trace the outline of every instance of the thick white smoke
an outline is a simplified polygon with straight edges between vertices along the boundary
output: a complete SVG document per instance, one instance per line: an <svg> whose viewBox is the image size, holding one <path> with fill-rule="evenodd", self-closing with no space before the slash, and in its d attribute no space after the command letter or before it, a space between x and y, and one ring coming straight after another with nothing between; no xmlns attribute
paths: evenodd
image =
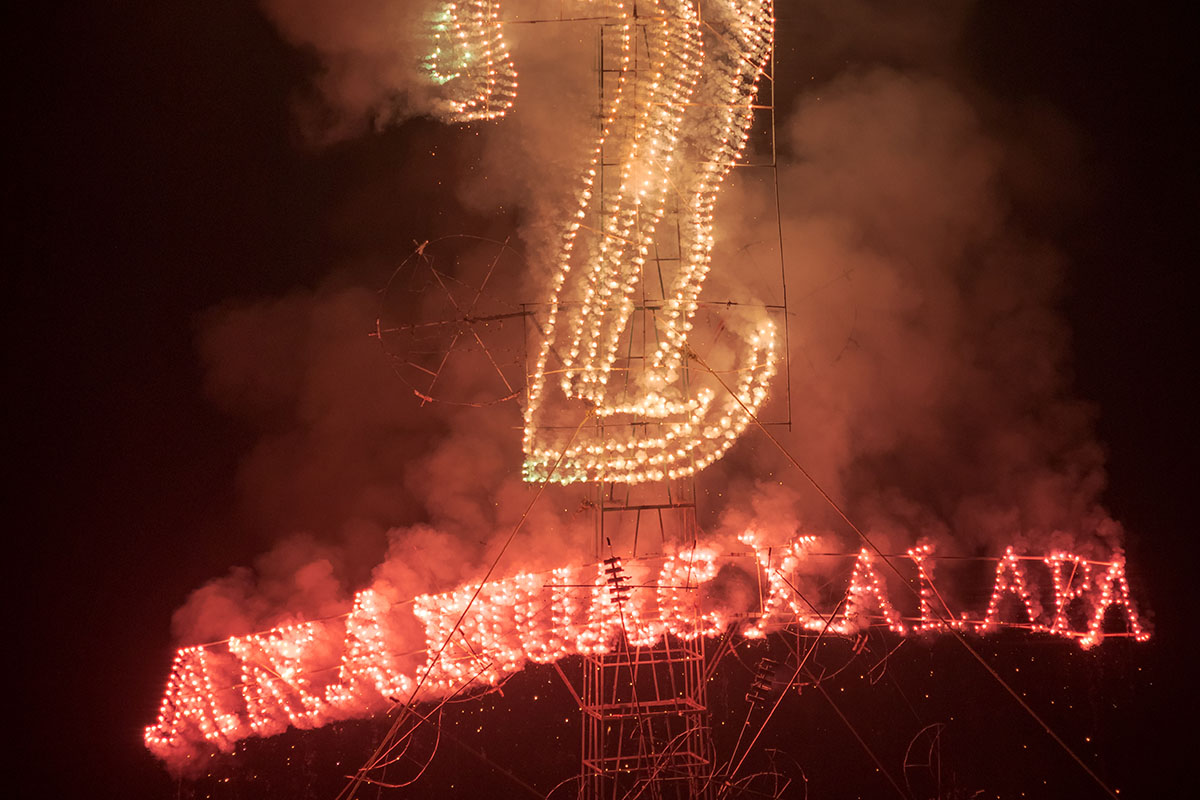
<svg viewBox="0 0 1200 800"><path fill-rule="evenodd" d="M315 55L318 65L311 90L295 98L297 122L305 138L314 145L327 144L391 125L428 111L432 103L427 80L423 80L419 69L425 50L424 24L437 4L430 0L407 0L393 3L386 0L360 0L351 4L321 0L262 0L262 8L284 39L302 51Z"/></svg>

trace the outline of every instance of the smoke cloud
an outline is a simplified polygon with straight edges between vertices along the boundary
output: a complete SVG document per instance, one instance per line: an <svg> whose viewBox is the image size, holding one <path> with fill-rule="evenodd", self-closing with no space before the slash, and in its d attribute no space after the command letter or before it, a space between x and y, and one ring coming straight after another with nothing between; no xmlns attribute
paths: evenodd
<svg viewBox="0 0 1200 800"><path fill-rule="evenodd" d="M966 93L938 77L873 67L840 76L800 100L784 131L790 157L780 173L792 343L793 430L786 440L808 469L851 510L861 526L886 536L893 548L924 537L960 550L1023 539L1046 546L1054 536L1115 545L1120 530L1098 503L1104 485L1103 454L1092 433L1093 409L1070 394L1070 333L1057 309L1065 267L1051 244L1027 234L1006 195L1007 143L987 129ZM768 455L766 467L779 474L786 468Z"/></svg>
<svg viewBox="0 0 1200 800"><path fill-rule="evenodd" d="M286 41L316 58L317 70L310 90L294 99L300 132L313 144L322 145L349 138L370 129L380 129L428 111L433 97L426 81L421 81L420 60L423 54L422 23L429 18L435 5L434 0L409 0L399 3L382 0L362 0L350 4L313 0L262 0L262 9Z"/></svg>
<svg viewBox="0 0 1200 800"><path fill-rule="evenodd" d="M391 371L377 341L366 335L380 304L375 292L331 284L260 302L224 304L202 318L199 346L207 371L207 391L214 402L255 430L257 439L244 458L238 477L244 515L256 529L275 533L281 542L258 560L254 569L240 568L196 591L174 618L175 633L184 643L211 641L296 620L347 612L354 591L369 583L397 600L454 586L479 573L502 535L509 535L528 508L535 491L519 478L520 435L516 410L508 403L490 413L434 404L420 407ZM582 559L592 522L580 509L584 490L561 489L530 510L513 550L522 553L520 567L546 569L559 566L561 558Z"/></svg>
<svg viewBox="0 0 1200 800"><path fill-rule="evenodd" d="M989 98L963 68L967 4L824 2L779 8L779 134L781 220L774 219L774 197L736 174L717 203L719 252L705 296L715 300L735 291L764 299L779 281L777 264L736 254L783 233L789 312L791 430L777 432L795 457L887 552L930 538L942 552L990 552L1022 538L1040 550L1059 544L1118 546L1121 528L1103 509L1104 457L1092 431L1095 410L1071 394L1069 332L1057 308L1067 265L1027 210L1052 211L1077 177L1058 173L1073 151L1070 127L1051 112ZM245 422L256 438L238 476L247 514L277 530L282 543L256 563L200 589L176 616L177 635L190 643L347 610L351 592L370 582L395 599L448 588L479 575L526 510L533 490L520 481L520 414L511 404L478 412L409 400L367 333L378 304L370 288L329 286L215 309L203 319L199 341L213 401ZM594 133L596 88L589 80L594 28L566 24L516 26L510 39L522 86L511 117L483 125L484 149L459 193L468 206L517 205L529 274L502 290L510 301L544 299L548 249ZM431 95L419 84L417 31L430 3L334 3L264 0L263 8L287 40L315 55L321 67L297 117L313 142L329 142L425 112ZM731 536L752 526L766 542L811 533L851 542L824 502L758 432L751 429L729 455L701 477L702 525L711 533ZM537 503L500 569L542 569L588 559L592 527L583 488L567 487ZM787 393L782 372L774 386L775 415ZM1031 125L1054 136L1030 136Z"/></svg>

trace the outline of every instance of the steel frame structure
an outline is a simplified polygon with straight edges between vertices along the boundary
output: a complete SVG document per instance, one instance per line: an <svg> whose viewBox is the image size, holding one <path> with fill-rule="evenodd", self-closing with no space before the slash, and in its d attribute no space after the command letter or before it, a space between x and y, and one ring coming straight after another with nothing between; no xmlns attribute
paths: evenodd
<svg viewBox="0 0 1200 800"><path fill-rule="evenodd" d="M706 687L707 679L703 636L685 640L667 634L653 647L634 647L623 632L609 651L584 656L581 691L571 690L580 702L582 725L580 799L601 800L641 797L668 800L715 797L714 760ZM696 481L692 478L640 485L602 481L594 485L595 557L619 566L609 572L611 599L620 607L630 592L655 591L655 586L624 586L617 555L639 558L697 542ZM632 383L657 343L654 317L665 305L664 288L682 263L679 220L684 210L668 202L651 257L645 263L632 316L623 337L618 373ZM603 134L604 110L622 75L652 68L648 52L646 26L653 17L639 20L638 0L632 0L634 43L631 63L621 64L620 25L614 20L600 24L597 53L599 123ZM757 163L739 163L736 167L765 167L771 171L777 222L779 197L774 128L774 53L767 76L771 100L755 107L771 116L760 130L761 157ZM788 326L781 229L777 249L782 292L776 304L754 304L766 313L780 317L786 344ZM607 186L617 186L621 164L601 147L596 189L602 199ZM790 364L785 344L782 380L787 388L784 418L766 424L790 426ZM682 589L691 593L693 614L700 616L699 588L689 580ZM602 201L594 225L604 231L606 210ZM660 423L650 419L634 422L650 432ZM732 301L700 304L716 308L747 304ZM687 390L689 361L681 365L683 386ZM631 104L624 113L635 114L640 110ZM603 431L603 418L591 422Z"/></svg>
<svg viewBox="0 0 1200 800"><path fill-rule="evenodd" d="M616 800L623 797L704 798L712 763L702 637L686 641L667 635L655 647L632 646L623 631L611 652L586 655L583 666L582 709L581 797L591 800ZM661 552L669 545L696 541L695 482L692 478L642 486L602 482L596 485L594 553L609 564L611 600L621 606L630 591L654 591L653 587L624 587L618 552L637 558L640 549ZM654 315L665 299L653 291L670 283L663 277L681 266L679 210L668 205L660 231L674 230L674 249L657 245L639 283L640 291L625 338L623 373L628 384L642 367L655 343ZM602 121L608 98L625 73L647 69L645 23L634 23L633 64L622 64L610 54L621 52L619 25L601 25L598 44L598 107ZM620 163L608 157L602 145L598 179L599 196L604 198L606 186L619 180ZM600 204L599 230L606 226L604 203ZM649 520L646 540L642 538L644 518ZM672 237L663 234L658 241L669 243ZM637 114L640 110L631 105L626 113ZM688 366L683 365L685 387Z"/></svg>
<svg viewBox="0 0 1200 800"><path fill-rule="evenodd" d="M703 637L683 640L666 634L654 647L635 647L622 632L610 652L590 654L584 658L582 692L582 797L594 800L641 796L664 799L705 798L713 763L708 714ZM597 543L607 567L610 599L617 604L624 628L624 605L631 592L657 591L653 585L629 586L615 548L636 555L639 546L661 551L665 542L685 543L696 540L694 484L690 481L675 484L665 483L642 487L600 483L596 513ZM689 590L694 614L700 616L697 588L690 580L680 589ZM657 533L642 540L644 517L649 517L648 533Z"/></svg>

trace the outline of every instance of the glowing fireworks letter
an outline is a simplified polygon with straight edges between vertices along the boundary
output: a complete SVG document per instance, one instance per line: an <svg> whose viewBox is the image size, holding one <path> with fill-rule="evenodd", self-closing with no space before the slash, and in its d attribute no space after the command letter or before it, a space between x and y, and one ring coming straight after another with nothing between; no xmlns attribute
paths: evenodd
<svg viewBox="0 0 1200 800"><path fill-rule="evenodd" d="M632 582L634 588L628 588L622 593L618 592L623 598L617 608L617 619L623 630L629 644L636 647L653 646L663 635L663 624L655 598L656 594L645 587L652 582L651 572L644 563L623 566L622 570L627 570L626 578ZM613 593L610 576L609 592L613 605L618 606L617 600Z"/></svg>
<svg viewBox="0 0 1200 800"><path fill-rule="evenodd" d="M621 629L621 612L611 593L602 562L597 568L596 576L587 601L587 624L580 632L578 640L578 650L585 654L610 652L612 643Z"/></svg>
<svg viewBox="0 0 1200 800"><path fill-rule="evenodd" d="M620 4L620 71L616 89L604 112L603 131L578 194L578 205L565 230L555 273L550 308L525 410L525 476L527 480L642 482L683 477L705 467L726 453L762 403L776 364L774 324L761 319L744 325L741 357L724 366L738 373L731 398L715 381L693 374L689 381L682 368L700 291L711 262L713 211L720 184L744 151L757 85L770 53L773 33L772 3L767 0L728 0L710 5L705 17L711 53L707 52L694 0L654 0L635 22L625 4ZM646 329L654 345L634 370L616 365L635 305L634 294L668 215L674 223L669 237L680 245L678 273L664 280L664 292ZM587 408L604 424L581 431L569 446L564 421L579 419ZM620 173L595 184L604 163L618 162ZM635 64L635 49L644 45L650 64Z"/></svg>
<svg viewBox="0 0 1200 800"><path fill-rule="evenodd" d="M323 698L313 692L305 672L309 666L319 636L325 632L325 627L319 623L309 622L272 630L265 633L233 638L228 643L229 651L240 659L242 666L242 692L251 728L259 735L267 736L282 732L289 724L299 728L308 728L321 724L326 705Z"/></svg>
<svg viewBox="0 0 1200 800"><path fill-rule="evenodd" d="M660 574L658 594L659 607L667 631L680 639L691 640L701 636L715 636L725 628L726 620L717 612L700 613L697 591L699 586L715 578L718 571L715 552L711 549L689 547L667 558Z"/></svg>
<svg viewBox="0 0 1200 800"><path fill-rule="evenodd" d="M903 635L906 630L899 616L888 600L884 585L874 567L870 552L864 548L860 552L851 576L847 599L839 620L832 626L838 633L846 633L867 624L866 613L873 605L880 612L889 628L894 632Z"/></svg>
<svg viewBox="0 0 1200 800"><path fill-rule="evenodd" d="M1009 546L997 566L994 586L983 623L978 626L979 632L985 633L994 629L998 618L1000 601L1005 594L1013 594L1022 601L1032 629L1036 631L1040 629L1037 623L1038 613L1029 590L1023 569L1013 547Z"/></svg>
<svg viewBox="0 0 1200 800"><path fill-rule="evenodd" d="M1066 636L1072 635L1067 612L1071 602L1089 590L1091 586L1091 564L1078 555L1057 552L1043 559L1050 568L1055 592L1055 608L1053 620L1049 628L1050 633ZM1067 573L1067 565L1071 566Z"/></svg>
<svg viewBox="0 0 1200 800"><path fill-rule="evenodd" d="M552 663L568 655L563 635L568 623L557 624L562 613L562 602L567 594L565 589L545 586L545 576L534 574L523 574L515 578L517 598L514 604L514 617L517 638L525 658L535 663ZM552 580L554 584L566 584L565 570L555 570Z"/></svg>
<svg viewBox="0 0 1200 800"><path fill-rule="evenodd" d="M179 751L188 751L196 744L205 742L223 751L229 751L235 741L247 735L242 728L236 686L238 666L233 659L215 654L201 646L183 648L176 656L156 724L147 728L144 737L147 747L161 757L166 758Z"/></svg>
<svg viewBox="0 0 1200 800"><path fill-rule="evenodd" d="M455 624L470 600L477 586L468 585L448 593L420 596L414 600L413 614L424 623L427 661L420 671L422 675L429 671L426 682L429 692L435 695L449 692L470 680L472 676L486 670L488 664L479 648L471 643L464 628L473 627L465 618L458 632L454 632ZM478 615L481 601L477 600L470 610ZM448 642L445 651L439 656L438 652L443 642Z"/></svg>
<svg viewBox="0 0 1200 800"><path fill-rule="evenodd" d="M549 637L546 648L541 655L534 655L540 650L530 650L527 644L527 652L531 653L531 660L542 662L543 657L548 658L556 652L561 653L561 657L579 652L579 642L581 631L586 624L583 613L572 586L581 582L577 568L565 567L554 570L551 574L550 630L545 635Z"/></svg>
<svg viewBox="0 0 1200 800"><path fill-rule="evenodd" d="M795 573L805 549L814 541L814 537L801 537L780 549L782 556L773 563L771 550L764 553L760 546L757 535L748 531L739 536L739 541L754 548L757 568L765 573L767 580L767 593L760 618L742 633L749 638L764 637L771 628L794 623L809 629L819 629L824 626L824 620L813 616L808 609L803 608L794 586Z"/></svg>
<svg viewBox="0 0 1200 800"><path fill-rule="evenodd" d="M503 675L522 669L526 659L517 634L518 628L515 613L515 605L521 601L522 594L519 581L515 578L484 585L477 600L471 607L460 629L465 632L465 641L481 655L488 665L480 680L495 684Z"/></svg>
<svg viewBox="0 0 1200 800"><path fill-rule="evenodd" d="M344 656L339 673L339 683L326 687L327 700L332 706L352 709L369 708L383 702L385 698L406 698L414 685L411 677L402 673L396 662L396 653L389 645L389 632L386 625L386 616L390 610L390 604L379 592L369 589L359 592L355 597L353 609L346 620Z"/></svg>
<svg viewBox="0 0 1200 800"><path fill-rule="evenodd" d="M916 566L919 586L919 607L920 621L912 628L916 632L943 631L948 626L957 629L963 629L964 621L952 619L952 614L939 595L938 599L945 615L945 622L935 617L932 605L932 600L936 593L932 581L934 566L929 560L934 548L928 544L922 544L908 550L908 554Z"/></svg>
<svg viewBox="0 0 1200 800"><path fill-rule="evenodd" d="M1106 612L1111 605L1118 605L1124 611L1129 631L1136 641L1146 641L1150 636L1141 626L1139 617L1131 597L1125 573L1125 564L1123 556L1116 554L1108 569L1096 582L1098 597L1094 599L1092 619L1087 633L1080 641L1081 646L1088 648L1104 639L1103 623Z"/></svg>
<svg viewBox="0 0 1200 800"><path fill-rule="evenodd" d="M933 618L931 600L933 594L931 577L932 565L926 567L926 561L932 552L932 547L926 543L908 550L908 555L914 562L917 569L919 586L919 607L920 621L914 627L915 632L923 632L942 629L943 624Z"/></svg>

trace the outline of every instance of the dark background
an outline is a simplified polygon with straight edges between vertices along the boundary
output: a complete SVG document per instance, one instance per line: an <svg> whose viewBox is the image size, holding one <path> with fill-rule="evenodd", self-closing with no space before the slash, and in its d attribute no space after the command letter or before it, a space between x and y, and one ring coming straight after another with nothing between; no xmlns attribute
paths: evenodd
<svg viewBox="0 0 1200 800"><path fill-rule="evenodd" d="M114 2L103 4L44 3L38 21L12 26L19 63L9 74L12 171L6 227L11 248L6 346L12 510L6 532L11 551L8 660L16 663L13 770L21 797L333 796L340 769L360 763L380 726L364 723L264 743L196 785L175 783L141 746L141 730L154 716L172 651L170 616L191 590L234 565L248 563L269 544L237 520L232 476L251 434L206 403L194 343L197 314L228 297L269 297L323 280L333 264L395 262L449 218L461 219L451 196L415 197L391 177L398 169L433 170L427 143L456 135L422 120L319 152L299 146L288 101L316 69L312 59L284 45L251 2ZM1095 185L1077 217L1063 221L1055 237L1071 263L1064 309L1073 328L1077 392L1100 407L1099 435L1109 448L1108 506L1128 530L1129 570L1156 637L1141 647L1119 641L1085 654L1058 643L989 640L983 651L1123 797L1179 796L1195 736L1194 527L1185 516L1194 499L1195 355L1191 296L1196 212L1192 76L1183 19L1136 5L993 3L975 11L967 44L977 79L998 95L1038 97L1055 106L1086 135L1084 164ZM950 720L943 756L964 793L987 788L985 796L1098 797L1103 793L951 642L905 645L895 674L905 698L846 671L840 706L892 765L921 723ZM515 677L506 693L454 711L476 747L545 791L574 769L578 714L547 669ZM768 745L785 748L805 766L811 797L888 796L892 791L820 696L809 691L789 704ZM445 742L418 796L521 796L519 787ZM740 698L737 672L715 693ZM366 201L374 211L360 220L346 210Z"/></svg>

